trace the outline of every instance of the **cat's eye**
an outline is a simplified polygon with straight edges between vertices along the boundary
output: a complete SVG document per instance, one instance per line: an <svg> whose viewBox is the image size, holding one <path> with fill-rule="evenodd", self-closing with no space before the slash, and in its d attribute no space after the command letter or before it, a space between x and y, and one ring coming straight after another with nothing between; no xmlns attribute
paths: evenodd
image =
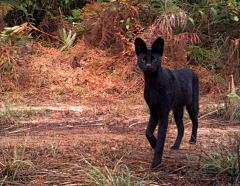
<svg viewBox="0 0 240 186"><path fill-rule="evenodd" d="M146 60L142 58L141 61L142 62L144 62L145 64Z"/></svg>
<svg viewBox="0 0 240 186"><path fill-rule="evenodd" d="M152 62L157 62L157 59L153 59Z"/></svg>

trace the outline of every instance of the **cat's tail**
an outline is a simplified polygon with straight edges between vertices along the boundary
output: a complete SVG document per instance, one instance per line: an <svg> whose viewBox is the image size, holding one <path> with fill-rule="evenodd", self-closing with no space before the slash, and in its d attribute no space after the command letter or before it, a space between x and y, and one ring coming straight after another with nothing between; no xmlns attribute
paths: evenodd
<svg viewBox="0 0 240 186"><path fill-rule="evenodd" d="M199 79L195 73L193 71L193 80L192 85L193 89L192 92L193 92L192 96L194 107L199 109Z"/></svg>

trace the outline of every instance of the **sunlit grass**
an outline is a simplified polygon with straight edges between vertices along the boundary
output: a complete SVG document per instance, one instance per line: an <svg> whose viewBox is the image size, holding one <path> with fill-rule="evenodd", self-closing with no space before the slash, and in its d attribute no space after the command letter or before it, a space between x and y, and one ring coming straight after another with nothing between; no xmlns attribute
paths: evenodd
<svg viewBox="0 0 240 186"><path fill-rule="evenodd" d="M14 123L14 121L23 119L24 118L28 118L34 116L40 115L44 115L47 113L46 109L39 109L41 110L34 109L31 105L29 108L25 108L23 104L21 108L14 109L13 105L11 101L5 101L5 103L1 103L0 112L0 124L4 125L2 124Z"/></svg>

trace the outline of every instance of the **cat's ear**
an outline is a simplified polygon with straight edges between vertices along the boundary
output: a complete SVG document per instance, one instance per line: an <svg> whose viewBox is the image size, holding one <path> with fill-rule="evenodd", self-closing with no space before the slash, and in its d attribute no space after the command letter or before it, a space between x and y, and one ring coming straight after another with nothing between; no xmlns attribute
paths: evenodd
<svg viewBox="0 0 240 186"><path fill-rule="evenodd" d="M136 38L135 41L135 50L137 55L139 55L141 53L146 53L147 51L147 47L145 42L140 38Z"/></svg>
<svg viewBox="0 0 240 186"><path fill-rule="evenodd" d="M155 53L156 53L162 56L163 55L164 43L164 39L163 39L160 37L158 37L152 45L152 52Z"/></svg>

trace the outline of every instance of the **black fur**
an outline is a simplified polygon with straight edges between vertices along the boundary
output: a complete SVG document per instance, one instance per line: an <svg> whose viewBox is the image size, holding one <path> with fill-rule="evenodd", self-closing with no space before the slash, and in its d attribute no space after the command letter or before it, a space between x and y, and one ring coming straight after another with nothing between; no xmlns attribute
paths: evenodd
<svg viewBox="0 0 240 186"><path fill-rule="evenodd" d="M190 143L196 143L198 123L199 99L199 81L197 75L190 69L185 68L177 70L172 70L162 67L161 62L164 46L164 41L160 36L152 45L151 49L147 48L145 42L140 38L136 38L135 43L135 48L138 59L137 63L144 73L145 81L144 97L150 109L150 118L146 132L146 136L149 141L152 148L155 149L154 158L152 164L152 168L156 168L160 165L163 153L164 146L168 124L168 118L170 110L173 110L175 120L177 125L178 131L177 139L171 149L178 149L180 145L184 132L183 120L182 120L184 111L183 107L186 106L187 109L193 124L192 133ZM158 138L156 139L154 135L154 131L157 125L159 123Z"/></svg>

